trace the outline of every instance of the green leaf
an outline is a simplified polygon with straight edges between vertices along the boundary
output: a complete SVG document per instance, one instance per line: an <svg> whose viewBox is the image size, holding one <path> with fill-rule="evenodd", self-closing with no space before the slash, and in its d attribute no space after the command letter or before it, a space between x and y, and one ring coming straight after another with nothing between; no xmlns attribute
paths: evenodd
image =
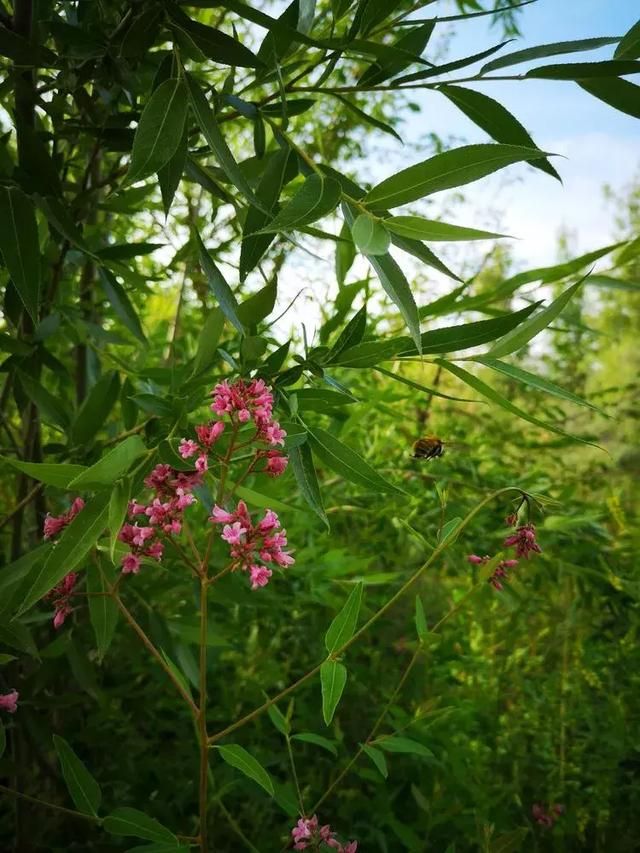
<svg viewBox="0 0 640 853"><path fill-rule="evenodd" d="M117 280L113 273L103 267L99 271L99 278L106 297L117 316L123 324L137 339L146 345L147 341L139 317L126 292Z"/></svg>
<svg viewBox="0 0 640 853"><path fill-rule="evenodd" d="M337 749L334 742L320 735L313 733L306 732L297 734L291 736L291 739L313 744L326 750L335 756L338 754Z"/></svg>
<svg viewBox="0 0 640 853"><path fill-rule="evenodd" d="M247 326L256 326L270 315L274 308L277 296L277 279L274 277L268 284L256 293L251 295L238 306L237 315L241 322Z"/></svg>
<svg viewBox="0 0 640 853"><path fill-rule="evenodd" d="M380 367L376 365L375 370L407 386L426 394L458 402L480 402L473 399L456 397L442 392L437 389L411 380L406 377Z"/></svg>
<svg viewBox="0 0 640 853"><path fill-rule="evenodd" d="M220 309L214 308L208 314L200 332L193 367L192 375L195 376L208 369L212 365L222 333L224 325L224 315Z"/></svg>
<svg viewBox="0 0 640 853"><path fill-rule="evenodd" d="M400 85L430 78L463 68L476 63L484 59L503 48L509 41L505 41L477 53L456 59L439 65L435 65L423 71L418 72L398 78L395 82L396 85Z"/></svg>
<svg viewBox="0 0 640 853"><path fill-rule="evenodd" d="M341 187L337 181L313 172L305 181L292 198L280 211L274 218L260 229L256 234L265 234L275 232L283 232L300 228L313 222L333 211L338 205L341 195Z"/></svg>
<svg viewBox="0 0 640 853"><path fill-rule="evenodd" d="M394 136L398 141L402 143L402 139L395 129L390 125L383 121L365 112L343 95L339 93L327 91L326 94L330 94L342 103L355 115L363 122L376 128L387 134Z"/></svg>
<svg viewBox="0 0 640 853"><path fill-rule="evenodd" d="M308 432L308 440L314 451L331 469L351 482L375 491L390 492L403 492L388 482L358 454L325 430L318 427Z"/></svg>
<svg viewBox="0 0 640 853"><path fill-rule="evenodd" d="M0 186L0 219L3 223L0 229L0 252L24 307L36 324L38 320L41 279L39 238L34 206L31 200L18 187Z"/></svg>
<svg viewBox="0 0 640 853"><path fill-rule="evenodd" d="M19 612L25 612L56 585L67 573L73 571L84 559L103 531L107 522L109 497L109 493L100 493L89 501L64 531L55 547L50 553L45 563L34 577L27 590Z"/></svg>
<svg viewBox="0 0 640 853"><path fill-rule="evenodd" d="M602 62L582 63L566 63L537 67L528 71L525 76L529 78L563 80L574 80L616 77L629 74L640 73L640 63L632 60L611 60Z"/></svg>
<svg viewBox="0 0 640 853"><path fill-rule="evenodd" d="M352 590L342 609L333 620L325 636L325 645L329 654L333 654L352 638L356 628L362 600L363 585L360 581Z"/></svg>
<svg viewBox="0 0 640 853"><path fill-rule="evenodd" d="M392 243L399 248L417 258L447 276L461 282L460 277L449 269L428 247L418 240L410 239L392 232L391 237Z"/></svg>
<svg viewBox="0 0 640 853"><path fill-rule="evenodd" d="M388 769L385 756L380 750L367 744L360 744L363 751L370 759L376 768L386 780L388 777Z"/></svg>
<svg viewBox="0 0 640 853"><path fill-rule="evenodd" d="M43 420L51 425L59 427L63 430L67 430L69 423L68 407L66 407L63 401L55 397L36 380L19 370L16 371L20 382L27 395L36 405Z"/></svg>
<svg viewBox="0 0 640 853"><path fill-rule="evenodd" d="M610 253L626 243L620 242L593 251L557 265L529 270L519 273L504 281L496 292L496 299L513 293L523 285L537 281L544 283L554 282L579 272L594 261Z"/></svg>
<svg viewBox="0 0 640 853"><path fill-rule="evenodd" d="M163 81L153 93L142 111L133 142L130 167L125 179L125 186L133 183L159 171L174 155L182 143L188 104L187 89L183 78L174 78Z"/></svg>
<svg viewBox="0 0 640 853"><path fill-rule="evenodd" d="M224 761L231 766L239 770L246 776L262 787L266 792L272 796L274 795L274 789L271 777L259 762L245 749L242 746L235 744L216 747Z"/></svg>
<svg viewBox="0 0 640 853"><path fill-rule="evenodd" d="M71 429L71 440L77 445L87 444L104 425L117 399L119 390L119 378L117 373L113 372L101 377L90 390L79 410Z"/></svg>
<svg viewBox="0 0 640 853"><path fill-rule="evenodd" d="M102 825L104 830L111 834L121 836L132 836L149 840L155 842L173 843L177 845L177 838L172 832L155 819L136 809L128 807L120 807L111 812L104 820Z"/></svg>
<svg viewBox="0 0 640 853"><path fill-rule="evenodd" d="M445 85L438 87L440 91L453 103L475 124L486 132L496 141L500 143L536 148L535 142L524 127L502 104L483 93L474 90L456 86ZM553 166L545 158L538 161L531 161L531 165L559 179L559 175Z"/></svg>
<svg viewBox="0 0 640 853"><path fill-rule="evenodd" d="M509 165L519 162L540 159L541 152L537 149L511 145L491 144L478 144L465 146L438 154L431 158L401 171L385 180L373 188L364 199L364 203L376 209L397 207L443 190L461 186L480 179Z"/></svg>
<svg viewBox="0 0 640 853"><path fill-rule="evenodd" d="M180 143L171 157L158 171L158 181L160 186L165 218L168 216L174 197L185 169L188 146L188 138L186 124L182 136Z"/></svg>
<svg viewBox="0 0 640 853"><path fill-rule="evenodd" d="M593 444L585 439L571 434L553 425L543 421L529 414L515 405L509 400L479 378L460 367L443 359L437 359L436 362L455 375L470 387L477 391L491 401L512 414L541 428L586 444Z"/></svg>
<svg viewBox="0 0 640 853"><path fill-rule="evenodd" d="M177 6L170 4L169 9L173 24L182 29L190 38L204 55L217 63L237 67L258 68L261 64L260 60L246 47L234 38L219 30L191 19Z"/></svg>
<svg viewBox="0 0 640 853"><path fill-rule="evenodd" d="M582 89L616 109L633 117L640 118L640 87L626 80L615 78L599 78L601 79L580 80L579 84Z"/></svg>
<svg viewBox="0 0 640 853"><path fill-rule="evenodd" d="M294 176L296 167L295 157L290 149L278 151L270 157L256 190L256 195L265 210L252 206L248 209L243 228L243 235L240 252L240 261L239 268L240 280L244 281L249 272L254 269L273 240L275 235L271 234L258 234L263 225L268 222L272 215L265 211L272 211L276 204L285 183Z"/></svg>
<svg viewBox="0 0 640 853"><path fill-rule="evenodd" d="M487 355L492 358L500 358L520 349L536 336L554 320L564 309L574 294L585 280L585 276L562 293L557 299L507 334L493 347L489 351Z"/></svg>
<svg viewBox="0 0 640 853"><path fill-rule="evenodd" d="M192 75L186 73L186 81L188 89L189 100L200 128L211 149L227 177L236 187L252 204L265 212L263 204L256 198L249 184L242 173L229 148L204 93L195 79Z"/></svg>
<svg viewBox="0 0 640 853"><path fill-rule="evenodd" d="M372 255L382 255L387 253L390 243L390 236L383 222L366 214L360 214L353 223L351 230L354 243L362 253Z"/></svg>
<svg viewBox="0 0 640 853"><path fill-rule="evenodd" d="M60 761L63 776L72 799L78 810L85 814L97 816L102 797L99 785L65 739L53 734L53 742Z"/></svg>
<svg viewBox="0 0 640 853"><path fill-rule="evenodd" d="M541 45L516 51L502 56L484 65L480 71L481 75L491 71L529 61L552 56L592 50L618 42L618 37L605 37L571 41L566 41Z"/></svg>
<svg viewBox="0 0 640 853"><path fill-rule="evenodd" d="M327 726L330 725L343 693L347 680L347 669L342 663L332 660L326 660L321 666L320 671L323 718Z"/></svg>
<svg viewBox="0 0 640 853"><path fill-rule="evenodd" d="M417 594L415 601L415 623L418 636L421 642L426 642L429 631L424 608L420 596Z"/></svg>
<svg viewBox="0 0 640 853"><path fill-rule="evenodd" d="M290 729L290 725L286 718L278 708L276 705L272 705L266 710L272 722L278 731L285 735L289 733Z"/></svg>
<svg viewBox="0 0 640 853"><path fill-rule="evenodd" d="M11 620L0 625L0 642L37 658L38 651L30 630L24 625L14 620Z"/></svg>
<svg viewBox="0 0 640 853"><path fill-rule="evenodd" d="M463 520L459 517L451 519L444 524L439 532L438 540L440 544L443 544L449 540L453 540L458 529Z"/></svg>
<svg viewBox="0 0 640 853"><path fill-rule="evenodd" d="M270 495L265 495L261 493L242 485L236 485L233 480L227 479L228 484L235 492L239 498L258 507L266 509L271 509L286 512L296 511L297 508Z"/></svg>
<svg viewBox="0 0 640 853"><path fill-rule="evenodd" d="M300 412L310 410L315 411L326 412L337 406L349 405L358 401L354 398L344 393L334 390L319 388L305 388L301 389L296 389L291 396L295 395Z"/></svg>
<svg viewBox="0 0 640 853"><path fill-rule="evenodd" d="M115 584L116 576L114 567L105 560L101 560L98 566L92 561L88 563L87 574L87 590L89 594L89 613L96 641L96 646L101 660L108 650L113 638L119 615L119 610L117 604L109 594L110 588Z"/></svg>
<svg viewBox="0 0 640 853"><path fill-rule="evenodd" d="M26 462L10 457L0 457L5 462L17 469L27 474L34 479L40 482L63 489L67 489L71 481L88 469L84 466L65 463L36 463Z"/></svg>
<svg viewBox="0 0 640 853"><path fill-rule="evenodd" d="M420 240L435 241L465 241L502 238L508 236L501 234L450 224L439 221L429 220L416 216L400 216L385 219L384 223L387 229L401 236Z"/></svg>
<svg viewBox="0 0 640 853"><path fill-rule="evenodd" d="M50 225L71 243L90 257L99 260L87 244L74 219L68 209L59 199L51 196L45 197L35 194L34 198L47 219Z"/></svg>
<svg viewBox="0 0 640 853"><path fill-rule="evenodd" d="M364 335L366 328L367 317L366 304L358 311L345 327L336 341L333 345L327 357L327 361L334 360L344 351L360 343Z"/></svg>
<svg viewBox="0 0 640 853"><path fill-rule="evenodd" d="M605 413L600 409L586 400L557 385L549 380L531 373L519 367L489 357L477 356L473 360L522 383L523 384L569 402L592 409L607 417Z"/></svg>
<svg viewBox="0 0 640 853"><path fill-rule="evenodd" d="M329 530L329 523L323 505L311 450L306 442L295 447L291 447L289 451L289 459L300 491L305 500Z"/></svg>
<svg viewBox="0 0 640 853"><path fill-rule="evenodd" d="M407 55L406 59L394 60L386 60L382 59L367 68L358 80L358 86L364 88L378 85L388 79L397 75L414 62L419 60L421 54L425 49L435 26L435 21L431 20L418 26L413 27L392 45L396 49L406 51Z"/></svg>
<svg viewBox="0 0 640 853"><path fill-rule="evenodd" d="M108 519L108 525L110 536L109 554L112 561L114 560L115 549L118 539L118 535L127 515L128 505L131 494L131 480L128 478L116 481L113 487L110 497Z"/></svg>
<svg viewBox="0 0 640 853"><path fill-rule="evenodd" d="M195 231L195 236L198 247L200 264L207 278L210 289L216 298L224 315L228 319L241 335L244 335L244 327L237 314L238 306L236 299L231 289L206 249L197 231Z"/></svg>
<svg viewBox="0 0 640 853"><path fill-rule="evenodd" d="M635 59L640 57L640 19L630 28L618 44L614 53L614 58L619 59Z"/></svg>
<svg viewBox="0 0 640 853"><path fill-rule="evenodd" d="M412 754L427 758L435 758L434 753L422 744L409 738L398 736L389 736L374 741L375 745L388 752L406 754Z"/></svg>
<svg viewBox="0 0 640 853"><path fill-rule="evenodd" d="M128 470L133 462L146 452L146 448L142 440L138 435L128 437L109 452L96 463L75 477L69 484L69 489L90 489L113 484L118 478Z"/></svg>

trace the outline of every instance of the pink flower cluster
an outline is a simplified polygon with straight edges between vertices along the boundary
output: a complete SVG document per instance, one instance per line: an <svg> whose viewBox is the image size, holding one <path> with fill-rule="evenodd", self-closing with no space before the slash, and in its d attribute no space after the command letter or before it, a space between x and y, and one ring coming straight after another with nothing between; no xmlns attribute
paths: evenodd
<svg viewBox="0 0 640 853"><path fill-rule="evenodd" d="M503 547L515 547L515 558L501 560L492 574L487 580L496 590L501 591L503 587L503 583L509 581L509 571L518 565L520 558L529 559L531 553L541 553L542 550L536 541L535 526L531 523L520 526L504 540ZM481 565L490 561L491 557L487 555L482 557L475 554L467 556L468 562L475 565ZM506 523L512 526L517 525L517 514L507 516Z"/></svg>
<svg viewBox="0 0 640 853"><path fill-rule="evenodd" d="M547 829L552 828L555 823L565 810L563 805L557 804L551 804L547 810L542 804L537 803L532 806L532 815L537 824Z"/></svg>
<svg viewBox="0 0 640 853"><path fill-rule="evenodd" d="M140 516L146 516L147 524L132 523L128 522L123 525L118 538L130 547L130 552L122 558L122 573L139 573L142 556L160 561L164 551L163 537L180 534L182 527L182 517L185 509L197 500L191 493L192 489L203 481L201 472L179 472L167 464L158 464L144 481L146 486L154 491L154 496L147 505L131 500L128 510L129 517L135 519Z"/></svg>
<svg viewBox="0 0 640 853"><path fill-rule="evenodd" d="M83 498L77 497L73 502L69 510L65 513L56 517L48 513L44 520L43 533L45 539L49 539L58 535L73 519L83 508L85 504Z"/></svg>
<svg viewBox="0 0 640 853"><path fill-rule="evenodd" d="M59 629L73 610L70 603L78 577L75 572L69 572L58 585L57 585L47 594L46 598L52 601L54 606L54 610L53 625L55 629Z"/></svg>
<svg viewBox="0 0 640 853"><path fill-rule="evenodd" d="M0 694L0 710L2 710L12 714L17 711L17 703L19 698L19 694L16 690L12 690L5 694Z"/></svg>
<svg viewBox="0 0 640 853"><path fill-rule="evenodd" d="M213 401L210 408L217 416L229 415L233 421L243 424L253 419L258 431L258 438L272 445L283 445L286 434L278 422L272 419L273 401L273 396L270 389L262 379L254 379L247 383L241 378L230 384L227 379L216 385L212 391Z"/></svg>
<svg viewBox="0 0 640 853"><path fill-rule="evenodd" d="M191 439L187 439L183 438L179 446L179 453L184 460L198 454L195 464L196 471L202 474L208 470L208 455L211 448L221 435L225 428L225 424L220 421L212 421L211 423L196 426L196 433L198 437L198 442Z"/></svg>
<svg viewBox="0 0 640 853"><path fill-rule="evenodd" d="M329 825L319 826L318 818L315 814L312 818L300 818L291 832L294 850L303 850L308 849L319 850L321 843L341 853L356 853L358 846L358 841L350 841L343 845L336 838L336 833L332 831Z"/></svg>
<svg viewBox="0 0 640 853"><path fill-rule="evenodd" d="M235 511L229 512L215 504L209 519L212 523L224 525L221 538L230 545L231 566L232 570L241 569L249 572L252 590L266 586L272 575L272 570L257 562L270 563L283 567L287 567L295 562L290 553L283 550L287 545L286 531L281 528L279 519L275 512L268 509L261 521L254 525L244 501L239 501Z"/></svg>

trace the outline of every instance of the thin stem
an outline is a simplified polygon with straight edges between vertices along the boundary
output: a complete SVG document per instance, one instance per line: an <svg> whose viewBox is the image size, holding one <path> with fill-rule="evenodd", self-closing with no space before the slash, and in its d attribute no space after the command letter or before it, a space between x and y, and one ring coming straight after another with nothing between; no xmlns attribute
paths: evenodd
<svg viewBox="0 0 640 853"><path fill-rule="evenodd" d="M217 798L216 802L227 819L232 829L238 836L252 853L261 853L246 836L231 814L224 805L221 799Z"/></svg>
<svg viewBox="0 0 640 853"><path fill-rule="evenodd" d="M0 791L9 796L37 804L44 807L64 813L68 815L90 821L98 824L102 822L100 818L71 809L54 804L12 789L0 784Z"/></svg>
<svg viewBox="0 0 640 853"><path fill-rule="evenodd" d="M450 541L446 539L438 546L427 560L379 610L375 612L351 638L331 654L330 659L337 659L354 643L374 625L378 620L382 616L399 601L433 563L447 547ZM283 699L319 672L323 661L321 661L299 679L252 711L209 738L209 744L214 744L230 733L237 730L258 717L270 707ZM516 491L522 494L522 490L517 487L505 487L491 493L471 510L463 520L458 529L458 533L465 529L477 514L492 501L498 497L509 492Z"/></svg>
<svg viewBox="0 0 640 853"><path fill-rule="evenodd" d="M141 640L147 649L160 665L165 672L189 707L195 718L197 718L199 711L191 696L176 677L148 636L127 608L118 594L112 588L111 595L121 612L123 616Z"/></svg>
<svg viewBox="0 0 640 853"><path fill-rule="evenodd" d="M299 782L290 738L288 734L285 734L287 749L291 767L295 787L298 799L298 803L301 816L306 815L303 798ZM311 810L314 812L315 808Z"/></svg>
<svg viewBox="0 0 640 853"><path fill-rule="evenodd" d="M205 563L201 577L200 592L200 638L199 661L199 701L198 726L200 753L199 784L199 808L200 848L203 853L207 853L208 847L208 825L207 821L209 752L206 717L207 701L207 619L208 615L207 598L208 585L207 580L207 568Z"/></svg>
<svg viewBox="0 0 640 853"><path fill-rule="evenodd" d="M10 514L0 521L0 530L15 517L14 516L18 513L34 499L43 487L43 483L38 483L16 506Z"/></svg>

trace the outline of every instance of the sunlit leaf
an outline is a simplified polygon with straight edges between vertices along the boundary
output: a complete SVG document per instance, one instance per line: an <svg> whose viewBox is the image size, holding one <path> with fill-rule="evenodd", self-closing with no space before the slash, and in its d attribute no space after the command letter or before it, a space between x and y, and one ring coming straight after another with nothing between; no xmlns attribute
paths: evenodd
<svg viewBox="0 0 640 853"><path fill-rule="evenodd" d="M68 790L75 805L82 813L96 816L101 802L101 790L98 784L64 738L54 735L53 740Z"/></svg>
<svg viewBox="0 0 640 853"><path fill-rule="evenodd" d="M0 186L0 218L3 224L0 230L0 252L18 293L26 310L33 320L37 323L40 298L40 284L41 280L39 239L34 204L18 187Z"/></svg>
<svg viewBox="0 0 640 853"><path fill-rule="evenodd" d="M226 763L239 770L246 776L258 784L268 793L273 797L274 793L273 781L270 776L260 763L245 749L239 745L235 744L216 747L222 758Z"/></svg>
<svg viewBox="0 0 640 853"><path fill-rule="evenodd" d="M356 628L362 600L363 585L360 581L351 592L341 611L335 617L325 635L325 644L327 651L331 654L341 648L344 644L350 640L354 633Z"/></svg>
<svg viewBox="0 0 640 853"><path fill-rule="evenodd" d="M327 726L330 725L345 688L347 680L347 668L341 663L334 660L327 660L322 665L320 671L323 718Z"/></svg>

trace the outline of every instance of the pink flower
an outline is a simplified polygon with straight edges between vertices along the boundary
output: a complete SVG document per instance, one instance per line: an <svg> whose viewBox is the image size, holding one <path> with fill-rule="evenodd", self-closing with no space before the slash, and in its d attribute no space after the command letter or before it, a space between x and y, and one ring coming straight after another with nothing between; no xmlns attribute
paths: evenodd
<svg viewBox="0 0 640 853"><path fill-rule="evenodd" d="M221 523L226 524L234 521L234 515L226 511L217 505L214 505L211 515L209 520L214 523Z"/></svg>
<svg viewBox="0 0 640 853"><path fill-rule="evenodd" d="M158 489L163 487L173 472L173 470L169 464L158 464L147 477L144 482L147 487L151 489Z"/></svg>
<svg viewBox="0 0 640 853"><path fill-rule="evenodd" d="M271 577L273 572L269 569L263 566L253 564L250 568L251 589L254 590L267 585Z"/></svg>
<svg viewBox="0 0 640 853"><path fill-rule="evenodd" d="M16 690L12 690L5 694L0 694L0 709L12 714L17 711L17 703L19 698L19 694Z"/></svg>
<svg viewBox="0 0 640 853"><path fill-rule="evenodd" d="M480 565L485 563L489 561L491 558L487 555L483 557L473 554L467 557L467 561L472 564L476 565Z"/></svg>
<svg viewBox="0 0 640 853"><path fill-rule="evenodd" d="M354 840L343 846L341 853L357 853L358 846L358 842Z"/></svg>
<svg viewBox="0 0 640 853"><path fill-rule="evenodd" d="M135 499L129 502L128 509L128 514L133 515L146 514L148 508L143 504L138 503Z"/></svg>
<svg viewBox="0 0 640 853"><path fill-rule="evenodd" d="M199 425L195 427L196 433L201 444L208 448L215 443L225 429L225 424L221 421L214 421L206 425Z"/></svg>
<svg viewBox="0 0 640 853"><path fill-rule="evenodd" d="M264 533L269 532L280 525L279 519L276 513L271 510L267 510L263 519L258 523L258 530Z"/></svg>
<svg viewBox="0 0 640 853"><path fill-rule="evenodd" d="M145 551L145 555L153 559L160 561L163 555L164 545L160 541L156 541Z"/></svg>
<svg viewBox="0 0 640 853"><path fill-rule="evenodd" d="M206 454L202 453L197 459L195 463L195 467L197 472L202 474L208 470L208 460Z"/></svg>
<svg viewBox="0 0 640 853"><path fill-rule="evenodd" d="M226 380L216 385L212 392L213 398L211 409L218 415L228 414L232 417L236 415L238 423L246 423L252 419L259 428L271 419L273 403L273 395L262 379L253 380L247 384L243 379L239 379L231 384Z"/></svg>
<svg viewBox="0 0 640 853"><path fill-rule="evenodd" d="M311 819L301 818L297 822L296 826L292 829L291 834L295 843L311 838L313 833L317 830L318 824L317 816L314 815ZM305 849L301 847L296 847L293 849Z"/></svg>
<svg viewBox="0 0 640 853"><path fill-rule="evenodd" d="M65 621L67 616L71 614L72 609L68 604L64 604L59 607L57 607L54 613L53 624L54 629L58 629L62 626Z"/></svg>
<svg viewBox="0 0 640 853"><path fill-rule="evenodd" d="M190 439L183 438L180 443L178 450L180 455L184 459L189 458L198 452L199 448L198 444L194 441Z"/></svg>
<svg viewBox="0 0 640 853"><path fill-rule="evenodd" d="M141 561L140 557L133 553L129 553L122 558L122 569L123 573L129 573L138 574L140 569Z"/></svg>
<svg viewBox="0 0 640 853"><path fill-rule="evenodd" d="M85 504L83 499L79 497L73 501L69 510L65 513L57 517L47 514L43 526L43 535L46 540L59 534L73 519L83 508Z"/></svg>
<svg viewBox="0 0 640 853"><path fill-rule="evenodd" d="M196 498L191 494L186 493L183 488L176 488L176 505L179 510L183 510L187 507L195 503L196 503Z"/></svg>
<svg viewBox="0 0 640 853"><path fill-rule="evenodd" d="M267 451L266 464L265 472L271 476L277 477L283 474L287 467L288 463L288 457L277 451Z"/></svg>
<svg viewBox="0 0 640 853"><path fill-rule="evenodd" d="M242 536L247 533L247 528L243 527L240 522L237 521L230 524L225 525L222 532L221 537L230 544L240 544Z"/></svg>
<svg viewBox="0 0 640 853"><path fill-rule="evenodd" d="M264 440L273 445L284 445L284 440L287 434L285 430L281 428L279 423L276 421L266 424L261 431L261 436Z"/></svg>
<svg viewBox="0 0 640 853"><path fill-rule="evenodd" d="M46 598L53 601L54 609L53 625L55 629L59 629L64 623L67 617L72 611L70 603L77 580L78 575L74 572L70 572L47 594Z"/></svg>
<svg viewBox="0 0 640 853"><path fill-rule="evenodd" d="M541 553L541 549L536 540L535 528L533 524L528 524L523 526L518 527L516 531L505 539L503 544L507 547L515 547L517 557L528 559L531 553Z"/></svg>
<svg viewBox="0 0 640 853"><path fill-rule="evenodd" d="M137 524L134 528L134 533L132 537L132 543L138 547L142 547L147 539L149 539L154 536L155 532L153 527L138 527Z"/></svg>

